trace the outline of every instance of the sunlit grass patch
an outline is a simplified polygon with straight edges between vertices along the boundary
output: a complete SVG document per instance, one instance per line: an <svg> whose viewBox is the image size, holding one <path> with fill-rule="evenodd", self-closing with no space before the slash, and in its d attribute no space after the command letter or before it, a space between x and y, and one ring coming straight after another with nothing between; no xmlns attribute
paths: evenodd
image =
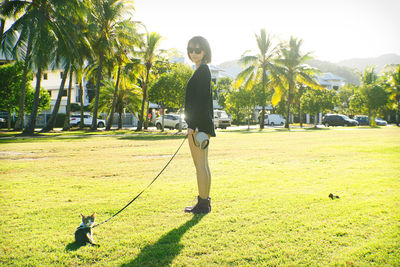
<svg viewBox="0 0 400 267"><path fill-rule="evenodd" d="M393 127L372 129L337 128L321 131L292 130L288 131L263 130L237 131L220 131L211 141L209 154L212 173L212 212L205 216L191 216L182 212L196 195L195 173L187 143L157 182L126 210L114 219L94 230L95 239L102 247L73 247L73 234L80 221L79 214L96 212L98 222L106 219L117 211L146 186L166 163L183 140L183 135L175 135L173 131L161 134L128 132L111 135L48 136L44 138L25 138L23 143L16 138L0 144L0 188L2 212L0 216L0 263L6 265L83 265L98 264L110 266L121 265L133 266L164 265L184 266L235 265L346 265L365 266L400 265L400 129ZM340 199L332 200L327 196L332 192Z"/></svg>

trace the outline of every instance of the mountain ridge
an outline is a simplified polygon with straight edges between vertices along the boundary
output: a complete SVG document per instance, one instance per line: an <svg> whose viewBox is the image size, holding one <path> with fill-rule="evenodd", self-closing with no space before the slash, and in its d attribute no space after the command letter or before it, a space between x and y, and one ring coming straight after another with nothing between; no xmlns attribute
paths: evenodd
<svg viewBox="0 0 400 267"><path fill-rule="evenodd" d="M369 58L355 58L344 60L334 63L327 61L323 61L316 59L311 60L306 63L311 66L318 69L322 72L330 72L334 74L342 77L349 83L359 85L360 83L360 75L364 69L368 66L375 66L375 70L379 73L384 69L385 65L400 64L400 56L396 54L393 53L389 54L385 54L377 57ZM234 77L244 68L239 64L239 60L230 60L217 65L217 67L222 69L231 76Z"/></svg>

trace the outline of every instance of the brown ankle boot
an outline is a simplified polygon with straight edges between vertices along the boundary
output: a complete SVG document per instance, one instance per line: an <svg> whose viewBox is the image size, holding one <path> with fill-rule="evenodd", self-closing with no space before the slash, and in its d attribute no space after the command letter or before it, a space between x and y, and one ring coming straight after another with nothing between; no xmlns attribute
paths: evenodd
<svg viewBox="0 0 400 267"><path fill-rule="evenodd" d="M198 196L198 201L196 205L192 207L186 207L184 211L187 213L192 213L196 214L203 213L207 213L211 212L211 207L210 203L211 199L208 197L207 199L203 199Z"/></svg>

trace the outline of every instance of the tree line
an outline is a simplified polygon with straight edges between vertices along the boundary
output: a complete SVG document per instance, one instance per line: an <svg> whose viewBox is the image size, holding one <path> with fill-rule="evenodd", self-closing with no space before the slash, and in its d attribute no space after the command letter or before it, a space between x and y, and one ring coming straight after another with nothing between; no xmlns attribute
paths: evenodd
<svg viewBox="0 0 400 267"><path fill-rule="evenodd" d="M174 51L165 51L158 49L162 38L157 32L148 32L142 23L132 20L134 8L132 1L112 0L49 0L19 1L5 0L0 8L1 30L1 52L9 59L16 60L15 64L0 67L0 76L3 69L10 85L2 86L0 109L18 113L15 129L29 135L34 134L37 113L49 107L49 98L41 88L42 73L49 69L63 69L62 77L55 105L50 118L42 131L51 131L54 127L64 90L68 90L67 116L65 117L64 130L70 129L69 120L71 109L70 93L73 75L77 77L79 89L81 121L83 121L83 84L84 78L93 88L95 93L90 108L93 113L92 131L97 129L97 116L99 112L108 113L106 130L110 131L115 111L119 114L118 127L122 128L121 115L124 111L139 112L138 132L149 124L147 113L150 100L168 107L182 110L186 82L192 73L192 69L184 64L173 64L168 59L174 55ZM285 114L287 129L290 122L290 115L307 113L314 114L321 112L338 110L347 114L358 113L367 113L371 116L382 114L385 110L392 109L399 113L399 67L381 75L377 75L373 68L364 70L361 86L346 86L337 93L327 90L317 82L316 75L320 72L305 63L312 58L310 53L301 53L302 40L292 37L289 41L276 44L274 38L263 29L255 37L258 50L244 53L240 60L245 69L233 80L220 79L214 87L215 95L220 103L238 122L246 118L250 122L250 117L254 112L256 106L262 106L260 124L260 128L264 127L265 106L270 103L278 113ZM11 27L4 32L4 26L7 19L13 19ZM34 73L36 77L36 85L32 89L29 82ZM30 113L30 119L25 128L24 113ZM16 78L8 76L13 67Z"/></svg>
<svg viewBox="0 0 400 267"><path fill-rule="evenodd" d="M95 92L91 107L93 115L92 131L97 129L97 116L99 112L108 112L107 130L111 129L114 111L140 111L138 130L147 127L146 114L148 103L148 88L151 81L160 75L165 68L169 54L159 49L162 36L155 32L148 32L142 23L132 20L134 8L133 1L111 0L45 0L23 1L4 0L0 8L1 30L1 53L18 63L21 73L18 85L14 84L12 88L19 87L18 93L14 95L13 103L18 102L18 105L12 105L13 111L17 113L16 130L23 130L24 134L30 135L34 134L37 115L41 108L48 108L48 101L42 99L44 93L41 87L43 72L49 69L61 69L63 74L54 108L47 124L41 131L53 130L64 90L71 90L73 75L78 78L81 118L83 122L83 78L92 84ZM33 90L33 102L31 106L25 105L30 96L31 89L29 83L33 72L36 77L36 84ZM68 92L67 114L63 129L69 129L70 103L70 92ZM2 102L0 108L11 112L11 105ZM14 20L11 27L5 31L5 22L10 19ZM30 113L30 119L25 128L24 113ZM2 91L11 91L9 87L3 87ZM68 79L69 87L65 88ZM9 65L1 68L11 68ZM10 75L7 80L11 83Z"/></svg>
<svg viewBox="0 0 400 267"><path fill-rule="evenodd" d="M373 67L367 67L361 75L361 85L347 84L337 90L325 88L318 83L316 76L321 73L318 69L310 67L306 62L312 58L310 53L301 53L302 40L293 37L287 42L281 42L274 45L272 36L267 34L264 28L259 33L255 35L258 50L254 52L245 52L239 60L245 68L234 79L226 78L220 79L214 90L218 98L218 103L232 115L234 122L239 123L245 121L250 122L258 105L262 107L261 113L259 117L260 128L264 127L265 106L269 104L273 106L274 112L286 115L286 122L285 127L289 128L291 114L297 114L301 127L303 114L310 114L318 116L319 113L343 113L348 115L367 114L371 124L374 124L374 117L388 114L392 111L395 111L396 122L399 126L400 112L400 65L394 66L388 66L382 74L378 75Z"/></svg>

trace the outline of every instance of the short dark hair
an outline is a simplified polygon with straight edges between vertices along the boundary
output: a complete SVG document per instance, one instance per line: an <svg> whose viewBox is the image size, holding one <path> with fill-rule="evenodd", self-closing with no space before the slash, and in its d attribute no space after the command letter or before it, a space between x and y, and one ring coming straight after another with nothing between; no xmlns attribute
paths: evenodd
<svg viewBox="0 0 400 267"><path fill-rule="evenodd" d="M196 36L192 38L191 38L188 43L188 48L189 46L189 45L196 46L197 46L205 52L205 54L203 58L202 63L209 64L207 63L211 63L211 59L212 55L209 43L208 42L204 37L200 36ZM190 60L190 55L188 52L188 56Z"/></svg>

